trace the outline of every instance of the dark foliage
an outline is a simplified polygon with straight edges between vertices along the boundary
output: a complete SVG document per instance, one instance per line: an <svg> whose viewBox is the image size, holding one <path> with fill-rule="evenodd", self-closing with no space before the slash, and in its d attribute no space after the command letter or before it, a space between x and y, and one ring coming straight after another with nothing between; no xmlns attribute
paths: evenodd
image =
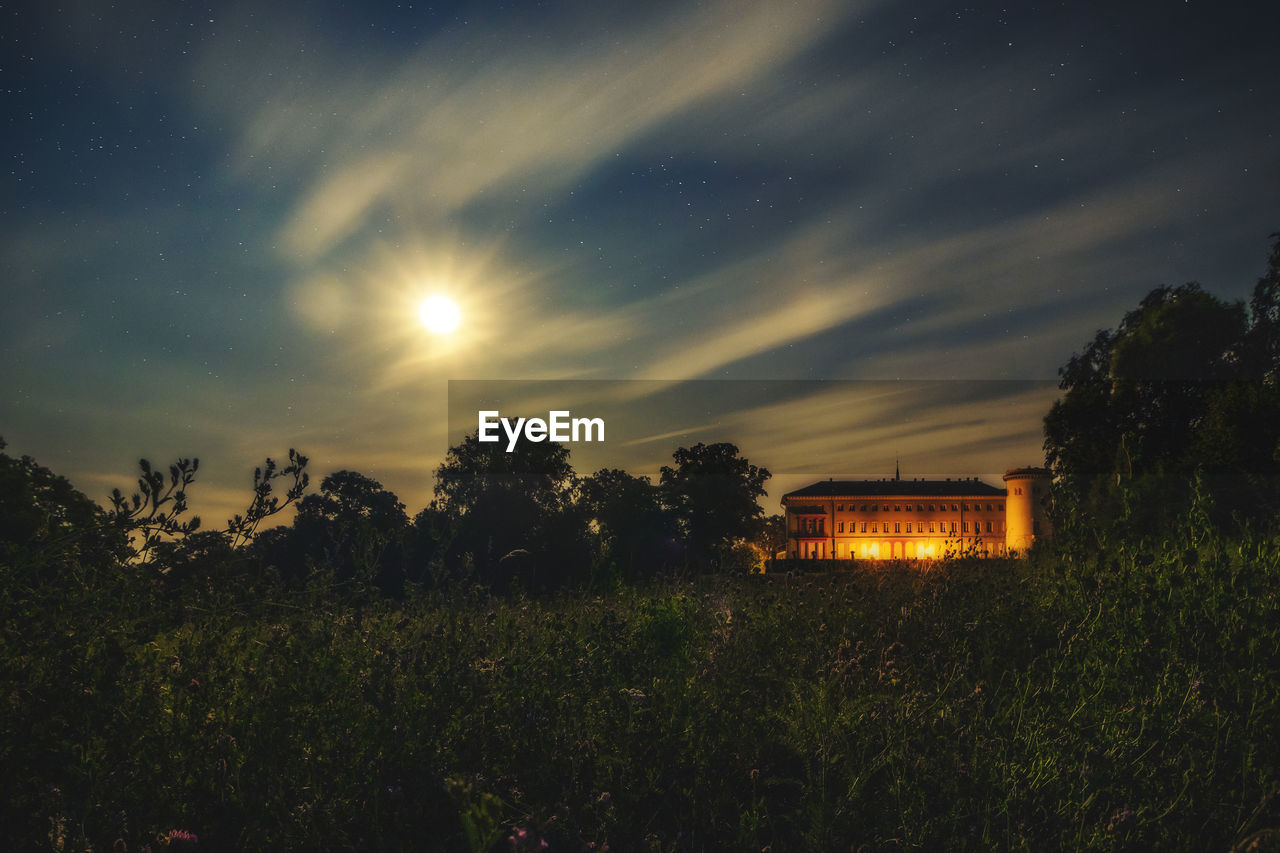
<svg viewBox="0 0 1280 853"><path fill-rule="evenodd" d="M646 477L633 476L619 469L603 469L582 480L579 489L579 502L583 513L595 526L600 545L599 559L603 570L629 582L673 569L682 556L675 520L671 512L663 504L661 491Z"/></svg>
<svg viewBox="0 0 1280 853"><path fill-rule="evenodd" d="M752 538L758 531L758 519L764 514L757 500L766 494L764 485L772 475L767 469L753 465L730 443L697 444L689 448L678 448L673 455L675 466L662 466L660 480L664 502L675 517L695 566L706 568L718 567L735 541Z"/></svg>
<svg viewBox="0 0 1280 853"><path fill-rule="evenodd" d="M510 453L498 443L481 442L477 435L470 435L450 450L436 473L434 510L439 524L446 529L445 561L455 576L466 577L497 589L515 583L527 589L554 586L584 579L590 568L586 523L575 502L576 479L565 446L555 442L522 442Z"/></svg>
<svg viewBox="0 0 1280 853"><path fill-rule="evenodd" d="M1192 284L1154 289L1113 331L1102 331L1059 372L1064 393L1045 418L1045 457L1055 475L1057 514L1064 533L1086 518L1090 525L1111 525L1132 535L1153 535L1186 517L1196 483L1212 497L1215 525L1270 523L1280 506L1280 393L1276 382L1276 354L1280 349L1277 296L1280 287L1280 238L1268 273L1258 282L1249 314L1241 303L1227 304Z"/></svg>

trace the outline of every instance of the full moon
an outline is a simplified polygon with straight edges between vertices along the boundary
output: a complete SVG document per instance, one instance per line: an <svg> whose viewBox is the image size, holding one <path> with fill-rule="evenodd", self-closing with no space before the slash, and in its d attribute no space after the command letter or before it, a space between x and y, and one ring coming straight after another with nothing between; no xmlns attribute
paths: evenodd
<svg viewBox="0 0 1280 853"><path fill-rule="evenodd" d="M419 318L422 324L430 331L436 334L448 334L457 329L461 321L461 315L457 304L447 297L439 295L433 295L422 302L419 308Z"/></svg>

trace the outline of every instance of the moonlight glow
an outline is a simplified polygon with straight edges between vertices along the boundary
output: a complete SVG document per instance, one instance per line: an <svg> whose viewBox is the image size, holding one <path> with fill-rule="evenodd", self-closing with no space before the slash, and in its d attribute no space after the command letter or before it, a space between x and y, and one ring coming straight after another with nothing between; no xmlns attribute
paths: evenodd
<svg viewBox="0 0 1280 853"><path fill-rule="evenodd" d="M449 334L457 329L461 321L461 316L458 306L446 296L434 295L422 302L419 308L419 318L424 327L436 334Z"/></svg>

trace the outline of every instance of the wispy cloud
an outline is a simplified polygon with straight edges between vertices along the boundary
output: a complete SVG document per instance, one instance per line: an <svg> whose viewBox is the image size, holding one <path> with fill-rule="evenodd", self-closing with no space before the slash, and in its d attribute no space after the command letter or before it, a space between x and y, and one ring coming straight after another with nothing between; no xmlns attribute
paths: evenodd
<svg viewBox="0 0 1280 853"><path fill-rule="evenodd" d="M559 190L668 119L781 67L811 46L852 8L832 0L808 0L798 3L716 3L679 9L605 37L578 40L572 27L523 39L492 32L473 35L459 28L437 36L391 77L349 75L351 65L328 58L291 57L285 37L285 68L296 62L301 70L280 74L281 46L264 55L253 46L217 44L203 60L201 77L216 87L203 96L228 116L245 114L237 167L258 181L283 158L285 172L297 168L306 176L302 196L280 235L282 248L303 260L319 258L387 208L425 216L453 214L486 195ZM262 56L270 57L278 76L263 77Z"/></svg>

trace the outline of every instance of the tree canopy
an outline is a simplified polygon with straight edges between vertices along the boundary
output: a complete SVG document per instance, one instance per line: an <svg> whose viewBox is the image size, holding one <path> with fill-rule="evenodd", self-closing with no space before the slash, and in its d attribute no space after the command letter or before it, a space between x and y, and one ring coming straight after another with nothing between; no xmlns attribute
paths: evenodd
<svg viewBox="0 0 1280 853"><path fill-rule="evenodd" d="M708 445L700 443L688 448L678 448L673 455L675 466L662 466L660 480L665 503L674 514L694 560L702 564L713 564L721 551L735 540L751 538L757 531L757 521L764 513L757 500L766 494L764 484L772 477L768 470L750 463L732 443L723 442Z"/></svg>
<svg viewBox="0 0 1280 853"><path fill-rule="evenodd" d="M1280 351L1280 239L1276 240L1267 274L1258 281L1248 312L1242 302L1226 302L1204 291L1198 284L1155 288L1114 329L1101 331L1059 371L1064 396L1053 405L1044 422L1046 460L1057 478L1060 516L1085 514L1096 522L1124 524L1135 530L1151 530L1182 513L1198 487L1212 500L1218 521L1260 519L1274 515L1280 469L1280 393L1277 388L1277 355Z"/></svg>

